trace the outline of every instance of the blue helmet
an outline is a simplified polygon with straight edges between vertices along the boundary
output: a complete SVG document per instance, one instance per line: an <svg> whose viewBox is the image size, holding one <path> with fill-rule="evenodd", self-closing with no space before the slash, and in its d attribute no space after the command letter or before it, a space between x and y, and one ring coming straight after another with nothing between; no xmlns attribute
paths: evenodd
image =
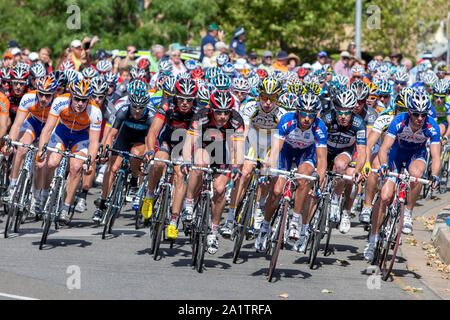
<svg viewBox="0 0 450 320"><path fill-rule="evenodd" d="M430 110L431 106L431 101L428 93L424 91L418 90L414 90L410 96L409 97L409 103L407 104L408 110L412 111L413 112L427 112Z"/></svg>

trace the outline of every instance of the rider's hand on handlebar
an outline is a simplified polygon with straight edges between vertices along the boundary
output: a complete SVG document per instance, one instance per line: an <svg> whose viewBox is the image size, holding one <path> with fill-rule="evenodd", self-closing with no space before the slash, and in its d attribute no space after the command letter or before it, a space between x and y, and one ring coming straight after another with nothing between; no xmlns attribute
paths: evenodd
<svg viewBox="0 0 450 320"><path fill-rule="evenodd" d="M368 179L369 175L371 172L371 166L369 162L365 162L364 166L361 171L362 176L363 180L364 180Z"/></svg>
<svg viewBox="0 0 450 320"><path fill-rule="evenodd" d="M386 176L387 175L389 171L389 166L388 168L387 164L383 164L378 170L378 174L382 177Z"/></svg>
<svg viewBox="0 0 450 320"><path fill-rule="evenodd" d="M231 170L231 179L234 181L238 180L242 175L242 174L238 167L232 167Z"/></svg>
<svg viewBox="0 0 450 320"><path fill-rule="evenodd" d="M154 150L151 150L147 151L144 155L144 161L147 162L148 162L154 159L155 153L155 151Z"/></svg>
<svg viewBox="0 0 450 320"><path fill-rule="evenodd" d="M355 172L352 177L353 183L357 184L362 180L363 176L357 172Z"/></svg>
<svg viewBox="0 0 450 320"><path fill-rule="evenodd" d="M430 180L431 184L430 185L432 189L436 189L439 185L440 184L440 180L438 176L434 175L431 175Z"/></svg>
<svg viewBox="0 0 450 320"><path fill-rule="evenodd" d="M181 165L180 170L184 175L188 175L192 168L192 164L190 163L186 163Z"/></svg>

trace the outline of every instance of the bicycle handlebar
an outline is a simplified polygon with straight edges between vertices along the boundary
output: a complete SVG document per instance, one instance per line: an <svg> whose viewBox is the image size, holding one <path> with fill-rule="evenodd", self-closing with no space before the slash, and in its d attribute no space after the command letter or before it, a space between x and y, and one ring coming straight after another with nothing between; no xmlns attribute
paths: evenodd
<svg viewBox="0 0 450 320"><path fill-rule="evenodd" d="M207 168L203 167L200 167L192 166L191 170L197 170L202 171L206 173L214 174L215 173L226 174L231 173L231 170L227 170L214 168L213 169L208 167Z"/></svg>
<svg viewBox="0 0 450 320"><path fill-rule="evenodd" d="M105 155L109 152L113 152L119 154L119 156L123 157L125 156L131 158L137 159L143 161L144 159L144 157L138 156L125 151L118 150L111 148L107 145L105 149Z"/></svg>
<svg viewBox="0 0 450 320"><path fill-rule="evenodd" d="M298 179L302 179L312 181L316 181L317 179L317 177L315 177L307 175L300 174L293 171L286 171L277 169L269 168L270 172L276 173L282 175Z"/></svg>
<svg viewBox="0 0 450 320"><path fill-rule="evenodd" d="M26 144L16 141L12 141L8 144L13 145L19 147L23 147L33 151L38 150L38 147L37 147L33 145Z"/></svg>
<svg viewBox="0 0 450 320"><path fill-rule="evenodd" d="M409 175L391 172L388 172L387 175L391 177L399 178L400 179L405 180L408 178L409 181L412 182L424 184L429 184L432 182L430 181L422 178L414 177ZM378 169L372 169L371 171L374 173L378 173Z"/></svg>
<svg viewBox="0 0 450 320"><path fill-rule="evenodd" d="M250 158L252 157L245 156L244 159L255 163L259 163L258 162L262 164L267 164L267 161L265 161L262 159L256 158L256 159L254 158Z"/></svg>

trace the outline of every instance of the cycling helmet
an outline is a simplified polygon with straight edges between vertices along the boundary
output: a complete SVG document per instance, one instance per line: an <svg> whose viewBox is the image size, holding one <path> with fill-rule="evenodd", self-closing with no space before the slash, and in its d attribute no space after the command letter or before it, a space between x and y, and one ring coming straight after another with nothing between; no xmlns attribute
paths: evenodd
<svg viewBox="0 0 450 320"><path fill-rule="evenodd" d="M177 79L191 79L191 74L187 72L182 72L177 75Z"/></svg>
<svg viewBox="0 0 450 320"><path fill-rule="evenodd" d="M87 98L91 96L92 92L92 88L89 81L84 79L76 79L75 81L71 82L69 87L71 95L81 98Z"/></svg>
<svg viewBox="0 0 450 320"><path fill-rule="evenodd" d="M440 80L438 82L437 81L433 87L433 94L440 95L446 95L448 92L448 85L446 81Z"/></svg>
<svg viewBox="0 0 450 320"><path fill-rule="evenodd" d="M364 69L361 65L357 64L355 64L351 69L352 75L355 76L363 76L364 70Z"/></svg>
<svg viewBox="0 0 450 320"><path fill-rule="evenodd" d="M68 85L68 80L65 71L59 71L59 70L54 72L54 75L57 82L58 87L66 87L67 83Z"/></svg>
<svg viewBox="0 0 450 320"><path fill-rule="evenodd" d="M409 101L407 105L408 109L409 110L413 112L427 112L430 110L431 106L431 101L429 97L428 93L424 92L425 91L414 90L409 96Z"/></svg>
<svg viewBox="0 0 450 320"><path fill-rule="evenodd" d="M351 110L356 106L357 100L355 95L352 90L345 90L334 97L333 102L334 107L337 108L349 109Z"/></svg>
<svg viewBox="0 0 450 320"><path fill-rule="evenodd" d="M255 73L259 76L260 79L264 79L264 78L268 77L268 72L264 69L257 69Z"/></svg>
<svg viewBox="0 0 450 320"><path fill-rule="evenodd" d="M172 76L168 76L163 83L162 88L164 92L172 96L175 94L175 84L177 80L175 76L171 75Z"/></svg>
<svg viewBox="0 0 450 320"><path fill-rule="evenodd" d="M140 59L137 65L137 67L139 67L141 69L147 70L150 64L149 60L147 58L144 58ZM110 71L109 69L108 71Z"/></svg>
<svg viewBox="0 0 450 320"><path fill-rule="evenodd" d="M408 71L406 65L402 65L404 64L396 66L396 72L408 73Z"/></svg>
<svg viewBox="0 0 450 320"><path fill-rule="evenodd" d="M199 67L197 61L196 61L192 59L188 59L190 60L186 60L184 64L186 68L188 71L189 72L190 72Z"/></svg>
<svg viewBox="0 0 450 320"><path fill-rule="evenodd" d="M38 79L36 83L36 88L38 92L47 93L53 93L57 91L58 85L57 79L55 78L54 74L50 74L45 76Z"/></svg>
<svg viewBox="0 0 450 320"><path fill-rule="evenodd" d="M227 110L231 110L235 104L235 100L232 94L227 90L216 90L210 97L210 107L214 110L221 110L225 111Z"/></svg>
<svg viewBox="0 0 450 320"><path fill-rule="evenodd" d="M227 75L223 74L219 74L213 79L212 84L219 90L226 90L230 87L231 83L231 81L229 77Z"/></svg>
<svg viewBox="0 0 450 320"><path fill-rule="evenodd" d="M43 77L47 74L45 67L40 63L36 63L30 67L30 78L34 78L35 79Z"/></svg>
<svg viewBox="0 0 450 320"><path fill-rule="evenodd" d="M232 90L242 92L248 93L250 89L250 85L248 80L244 78L234 78L231 86Z"/></svg>
<svg viewBox="0 0 450 320"><path fill-rule="evenodd" d="M303 84L299 79L295 80L291 83L288 86L288 92L294 94L300 94L303 92L304 86L303 88Z"/></svg>
<svg viewBox="0 0 450 320"><path fill-rule="evenodd" d="M175 90L176 94L177 94L185 96L195 96L198 90L198 87L196 82L190 79L185 79L183 78L178 80L175 84Z"/></svg>
<svg viewBox="0 0 450 320"><path fill-rule="evenodd" d="M67 80L69 83L74 81L78 79L82 79L83 78L81 74L73 69L68 69L64 71L66 75L67 79Z"/></svg>
<svg viewBox="0 0 450 320"><path fill-rule="evenodd" d="M248 81L251 88L258 88L260 83L262 81L257 74L253 74L253 75L247 78Z"/></svg>
<svg viewBox="0 0 450 320"><path fill-rule="evenodd" d="M360 101L366 100L369 94L369 88L364 82L360 80L355 80L350 86L350 90L352 90L355 95L357 100Z"/></svg>
<svg viewBox="0 0 450 320"><path fill-rule="evenodd" d="M191 71L191 78L195 80L198 79L203 79L205 75L205 74L202 68L198 67Z"/></svg>
<svg viewBox="0 0 450 320"><path fill-rule="evenodd" d="M303 94L308 93L308 92L318 96L321 92L321 90L320 86L316 83L312 82L313 83L306 84L303 89Z"/></svg>
<svg viewBox="0 0 450 320"><path fill-rule="evenodd" d="M442 62L437 63L434 69L434 72L437 73L446 73L447 69L446 63L442 61Z"/></svg>
<svg viewBox="0 0 450 320"><path fill-rule="evenodd" d="M311 93L306 93L299 96L298 99L297 109L301 111L314 112L316 113L320 111L321 107L320 98L319 100L318 96Z"/></svg>
<svg viewBox="0 0 450 320"><path fill-rule="evenodd" d="M138 67L133 67L130 71L130 76L132 80L138 79L143 80L141 79L145 79L146 73L146 71L145 70Z"/></svg>
<svg viewBox="0 0 450 320"><path fill-rule="evenodd" d="M282 92L282 88L281 87L280 82L272 77L269 77L262 80L259 85L259 92L262 93L269 95L274 95L274 94L278 95Z"/></svg>
<svg viewBox="0 0 450 320"><path fill-rule="evenodd" d="M5 67L1 68L1 74L2 80L8 81L9 79L10 81L11 75L11 68L9 67Z"/></svg>
<svg viewBox="0 0 450 320"><path fill-rule="evenodd" d="M337 75L332 79L336 81L345 87L346 87L349 82L349 78L347 76L339 74L340 75Z"/></svg>
<svg viewBox="0 0 450 320"><path fill-rule="evenodd" d="M225 64L229 62L229 56L227 54L223 53L219 55L218 55L216 59L216 61L217 65L221 67Z"/></svg>
<svg viewBox="0 0 450 320"><path fill-rule="evenodd" d="M301 67L297 69L297 74L299 78L304 78L307 74L307 70L305 68Z"/></svg>
<svg viewBox="0 0 450 320"><path fill-rule="evenodd" d="M213 67L211 67L206 70L206 75L205 73L206 79L209 83L210 82L220 73L222 73L222 71L219 67L215 66Z"/></svg>
<svg viewBox="0 0 450 320"><path fill-rule="evenodd" d="M329 64L324 64L322 67L323 72L328 73L326 74L333 73L334 71L331 65Z"/></svg>
<svg viewBox="0 0 450 320"><path fill-rule="evenodd" d="M391 94L392 90L392 87L389 81L385 80L383 80L379 82L378 87L378 94L381 95L387 95Z"/></svg>
<svg viewBox="0 0 450 320"><path fill-rule="evenodd" d="M168 61L170 60L160 60L158 64L158 69L160 74L168 75L172 72L173 68L172 64Z"/></svg>
<svg viewBox="0 0 450 320"><path fill-rule="evenodd" d="M17 63L10 71L11 78L12 80L17 79L21 79L19 80L25 79L29 76L29 72L28 65L23 64L21 63Z"/></svg>
<svg viewBox="0 0 450 320"><path fill-rule="evenodd" d="M376 86L376 84L372 82L368 84L369 91L370 95L378 95L379 93L379 88L377 84Z"/></svg>
<svg viewBox="0 0 450 320"><path fill-rule="evenodd" d="M89 80L93 78L98 76L99 75L97 71L93 68L92 67L88 67L88 68L83 69L81 73L84 78L85 79Z"/></svg>
<svg viewBox="0 0 450 320"><path fill-rule="evenodd" d="M367 68L369 72L376 72L377 70L380 66L380 65L377 60L372 60L368 63Z"/></svg>
<svg viewBox="0 0 450 320"><path fill-rule="evenodd" d="M289 111L295 111L297 108L299 102L298 101L298 97L296 94L292 93L284 93L279 97L278 102L279 106Z"/></svg>
<svg viewBox="0 0 450 320"><path fill-rule="evenodd" d="M327 73L323 71L325 70L322 69L317 70L314 74L314 76L316 76L319 82L320 83L321 83L325 82L327 77Z"/></svg>
<svg viewBox="0 0 450 320"><path fill-rule="evenodd" d="M145 82L142 81L138 79L134 80L132 80L128 85L127 90L129 94L129 100L132 107L142 107L146 105L147 105L150 100L150 95L148 94Z"/></svg>
<svg viewBox="0 0 450 320"><path fill-rule="evenodd" d="M398 82L407 82L409 79L409 75L405 72L401 71L397 71L394 76L394 80Z"/></svg>
<svg viewBox="0 0 450 320"><path fill-rule="evenodd" d="M222 67L222 72L227 75L231 77L232 76L234 76L235 71L235 67L230 63L225 63Z"/></svg>
<svg viewBox="0 0 450 320"><path fill-rule="evenodd" d="M75 69L75 65L73 61L71 60L64 60L61 65L60 68L60 70L64 71L65 70L73 70Z"/></svg>
<svg viewBox="0 0 450 320"><path fill-rule="evenodd" d="M205 85L200 86L198 90L198 98L203 101L208 101L208 103L212 92L214 92L214 88L210 85L209 84L205 84Z"/></svg>
<svg viewBox="0 0 450 320"><path fill-rule="evenodd" d="M108 60L101 60L96 64L96 68L99 72L104 73L109 72L111 71L113 67L112 63Z"/></svg>
<svg viewBox="0 0 450 320"><path fill-rule="evenodd" d="M93 94L100 95L106 95L109 89L108 83L106 81L103 77L99 76L92 78L90 83L91 83Z"/></svg>
<svg viewBox="0 0 450 320"><path fill-rule="evenodd" d="M327 89L329 96L329 97L333 97L345 90L345 86L344 86L335 80L333 80L328 84Z"/></svg>
<svg viewBox="0 0 450 320"><path fill-rule="evenodd" d="M394 102L395 102L395 105L399 108L408 108L409 95L410 97L411 93L412 95L413 89L408 87L407 88L403 88L397 96Z"/></svg>
<svg viewBox="0 0 450 320"><path fill-rule="evenodd" d="M112 72L108 72L103 75L103 76L105 80L108 84L112 84L116 85L118 80L118 75Z"/></svg>
<svg viewBox="0 0 450 320"><path fill-rule="evenodd" d="M437 76L434 72L430 71L428 71L423 75L423 79L422 79L426 86L432 86L439 80Z"/></svg>

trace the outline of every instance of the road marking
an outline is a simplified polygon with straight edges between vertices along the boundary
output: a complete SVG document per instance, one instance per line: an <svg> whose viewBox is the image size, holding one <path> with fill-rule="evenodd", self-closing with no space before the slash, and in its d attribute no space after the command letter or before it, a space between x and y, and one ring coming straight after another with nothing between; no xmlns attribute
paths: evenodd
<svg viewBox="0 0 450 320"><path fill-rule="evenodd" d="M72 228L70 229L58 229L57 231L51 230L49 234L49 238L56 237L100 237L104 228L84 228L82 229ZM145 229L141 229L137 230L133 228L125 229L119 229L113 230L113 235L128 236L134 236L132 237L140 236L144 236L148 234L149 230ZM22 228L20 232L19 238L39 238L42 236L42 232L32 233L26 233L27 231L26 229Z"/></svg>
<svg viewBox="0 0 450 320"><path fill-rule="evenodd" d="M22 296L14 295L3 293L0 292L0 296L1 296L14 299L23 300L39 300L39 299L27 297Z"/></svg>

